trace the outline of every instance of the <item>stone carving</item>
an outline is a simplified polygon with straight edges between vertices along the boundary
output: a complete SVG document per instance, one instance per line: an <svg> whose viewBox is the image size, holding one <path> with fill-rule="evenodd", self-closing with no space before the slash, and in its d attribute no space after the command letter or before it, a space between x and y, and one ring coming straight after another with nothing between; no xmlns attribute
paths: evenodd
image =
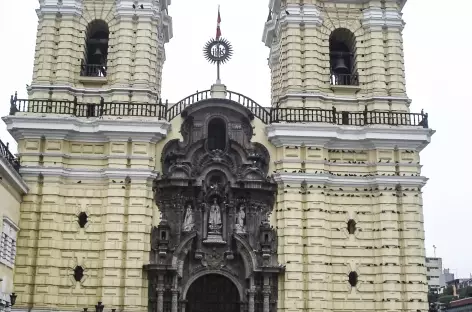
<svg viewBox="0 0 472 312"><path fill-rule="evenodd" d="M210 206L209 217L209 225L210 231L218 233L220 232L222 222L221 221L221 217L220 206L218 205L217 198L214 198L213 201L212 205Z"/></svg>
<svg viewBox="0 0 472 312"><path fill-rule="evenodd" d="M183 223L182 230L185 232L189 232L193 230L194 228L195 223L194 220L194 215L191 204L188 204L186 209L184 222Z"/></svg>
<svg viewBox="0 0 472 312"><path fill-rule="evenodd" d="M235 228L237 233L245 233L245 228L244 224L246 215L244 209L245 208L243 204L241 206L240 204L239 210L237 213L236 223L236 227Z"/></svg>
<svg viewBox="0 0 472 312"><path fill-rule="evenodd" d="M160 225L152 231L150 264L146 266L149 278L161 281L160 288L177 289L187 289L192 281L203 272L220 272L234 277L233 281L246 295L246 290L258 280L271 280L272 289L277 289L278 274L285 268L277 263L277 235L268 220L274 205L277 185L268 174L270 159L267 149L261 144L252 142L251 113L241 105L224 99L208 99L188 106L181 114L183 120L181 128L182 140L170 140L164 147L161 155L162 173L155 181L153 188L157 205L162 215ZM247 297L242 304L253 305L247 310L254 311L254 301ZM172 294L165 292L160 300L170 302ZM277 292L270 292L270 302L277 302ZM256 298L263 298L262 289L256 289ZM217 148L208 142L219 142L222 148ZM216 131L220 133L218 137L212 137ZM209 131L209 124L216 128ZM162 306L162 302L157 302L156 306ZM269 307L264 307L264 311L268 311ZM200 307L204 310L210 307Z"/></svg>

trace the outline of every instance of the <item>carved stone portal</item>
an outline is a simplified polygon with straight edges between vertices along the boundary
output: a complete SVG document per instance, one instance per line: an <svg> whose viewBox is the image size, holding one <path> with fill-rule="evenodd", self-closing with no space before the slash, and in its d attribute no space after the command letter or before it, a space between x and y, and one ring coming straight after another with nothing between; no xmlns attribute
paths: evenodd
<svg viewBox="0 0 472 312"><path fill-rule="evenodd" d="M181 126L183 141L171 140L164 147L161 159L163 174L155 182L154 187L156 202L161 212L161 221L158 227L152 229L150 264L145 266L149 281L149 311L154 312L213 312L267 312L276 311L278 276L285 268L277 263L277 236L268 219L275 201L276 185L268 175L269 153L263 145L250 142L253 135L251 123L252 113L239 104L223 99L208 99L190 106L182 112L183 122Z"/></svg>

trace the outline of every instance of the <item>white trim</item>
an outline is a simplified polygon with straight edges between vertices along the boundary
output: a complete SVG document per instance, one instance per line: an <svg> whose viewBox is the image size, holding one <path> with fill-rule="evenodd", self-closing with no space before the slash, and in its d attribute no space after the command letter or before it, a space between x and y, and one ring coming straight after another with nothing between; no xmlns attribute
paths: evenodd
<svg viewBox="0 0 472 312"><path fill-rule="evenodd" d="M3 222L8 224L9 225L17 232L21 231L20 230L19 226L12 220L7 216L3 216Z"/></svg>
<svg viewBox="0 0 472 312"><path fill-rule="evenodd" d="M287 98L310 98L327 100L331 101L350 102L355 102L355 104L359 104L359 102L366 101L406 101L409 106L412 100L407 97L383 96L357 97L359 96L354 97L336 96L336 95L316 93L288 93L281 97L281 101Z"/></svg>
<svg viewBox="0 0 472 312"><path fill-rule="evenodd" d="M42 176L49 177L56 177L71 178L85 180L110 179L112 178L117 179L123 179L126 177L130 177L132 181L135 179L154 179L160 175L157 171L150 169L123 169L119 168L113 169L85 170L87 169L73 169L49 167L31 166L21 167L20 171L24 177L35 177L41 174Z"/></svg>
<svg viewBox="0 0 472 312"><path fill-rule="evenodd" d="M133 6L137 3L133 0L116 0L116 4L115 17L147 17L155 20L159 20L163 26L165 43L169 42L169 41L173 36L172 18L168 15L167 10L168 5L170 5L170 1L163 1L163 3L159 3L159 1L149 0L140 0L137 4L137 8L133 10ZM144 9L139 8L143 4Z"/></svg>
<svg viewBox="0 0 472 312"><path fill-rule="evenodd" d="M166 137L171 128L171 124L164 120L159 120L155 117L119 117L89 118L89 119L63 115L40 114L34 113L18 113L14 116L6 116L1 119L7 124L7 129L15 139L16 141L26 138L40 138L44 136L50 139L81 140L90 140L91 142L122 141L127 141L129 140L156 143Z"/></svg>
<svg viewBox="0 0 472 312"><path fill-rule="evenodd" d="M139 2L132 0L115 0L115 17L124 17L122 16L131 17L135 16L140 17L149 17L157 20L160 16L160 9L158 5L155 1L149 0L140 0ZM140 5L143 5L144 9L140 9ZM136 9L133 8L133 5L135 5Z"/></svg>
<svg viewBox="0 0 472 312"><path fill-rule="evenodd" d="M347 161L334 162L326 160L304 160L303 162L306 164L325 164L331 167L353 167L358 168L371 167L375 166L376 167L389 167L397 165L404 167L420 168L423 166L416 162L412 163L405 162L401 162L397 163L393 162L388 163L384 162L370 162L364 161L364 163L360 163L358 160L357 163L350 163ZM276 164L281 164L285 163L296 164L300 164L300 159L287 159L283 158L273 162ZM42 154L45 155L47 154Z"/></svg>
<svg viewBox="0 0 472 312"><path fill-rule="evenodd" d="M157 98L160 94L156 91L151 89L135 88L116 87L106 88L79 88L69 85L51 85L35 84L31 84L27 89L28 94L31 95L32 92L36 90L55 91L53 90L64 91L68 91L72 95L93 95L100 96L104 94L118 94L129 95L130 92L150 93L148 94Z"/></svg>
<svg viewBox="0 0 472 312"><path fill-rule="evenodd" d="M4 178L8 180L7 184L9 182L10 182L14 189L18 192L20 196L28 193L29 189L28 187L20 175L5 158L1 157L0 158L0 172Z"/></svg>
<svg viewBox="0 0 472 312"><path fill-rule="evenodd" d="M362 24L364 28L368 29L376 27L376 28L380 28L384 27L393 28L403 29L405 24L403 20L400 12L394 9L369 8L364 10L363 11Z"/></svg>
<svg viewBox="0 0 472 312"><path fill-rule="evenodd" d="M40 8L36 9L36 11L38 18L42 17L46 14L54 14L59 13L63 15L81 16L83 8L83 0L62 0L62 4L56 0L39 0Z"/></svg>
<svg viewBox="0 0 472 312"><path fill-rule="evenodd" d="M283 183L288 183L299 184L305 181L310 184L322 185L349 186L355 187L362 186L368 187L381 186L395 186L399 184L406 187L423 187L428 180L427 178L422 176L414 177L392 176L391 177L385 176L363 177L342 177L325 174L301 173L275 173L273 176L275 181L280 184Z"/></svg>
<svg viewBox="0 0 472 312"><path fill-rule="evenodd" d="M370 149L377 148L386 148L413 149L419 152L430 143L431 137L436 131L419 127L372 125L362 127L356 126L343 126L321 123L279 123L266 126L266 132L269 141L277 147L284 146L316 146L328 148Z"/></svg>
<svg viewBox="0 0 472 312"><path fill-rule="evenodd" d="M317 6L313 4L305 4L301 5L297 4L287 4L284 10L280 10L280 12L272 11L272 19L266 22L264 27L262 40L267 47L271 47L274 38L278 37L281 27L288 24L294 24L298 25L302 23L307 26L322 26L323 20L321 12Z"/></svg>
<svg viewBox="0 0 472 312"><path fill-rule="evenodd" d="M155 159L150 156L125 155L98 155L76 154L70 154L58 153L46 152L42 153L36 152L25 152L20 154L22 157L29 156L36 156L59 157L67 159L91 160L98 160L119 159L142 160L149 160L151 161Z"/></svg>

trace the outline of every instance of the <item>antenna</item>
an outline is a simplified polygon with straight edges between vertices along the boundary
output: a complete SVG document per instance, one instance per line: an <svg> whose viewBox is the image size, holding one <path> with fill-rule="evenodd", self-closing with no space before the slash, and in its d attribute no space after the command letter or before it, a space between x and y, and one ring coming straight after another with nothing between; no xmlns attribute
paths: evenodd
<svg viewBox="0 0 472 312"><path fill-rule="evenodd" d="M434 254L435 259L436 257L436 248L438 248L434 245L433 244Z"/></svg>

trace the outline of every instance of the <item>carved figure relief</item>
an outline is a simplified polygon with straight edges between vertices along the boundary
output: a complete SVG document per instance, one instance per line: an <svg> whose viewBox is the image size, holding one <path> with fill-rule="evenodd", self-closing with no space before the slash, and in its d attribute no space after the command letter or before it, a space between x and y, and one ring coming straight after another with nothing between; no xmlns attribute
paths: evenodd
<svg viewBox="0 0 472 312"><path fill-rule="evenodd" d="M220 208L217 201L217 198L214 198L212 203L210 207L209 218L209 225L210 231L214 232L219 233L221 229L221 217Z"/></svg>
<svg viewBox="0 0 472 312"><path fill-rule="evenodd" d="M236 232L239 233L245 233L245 225L244 227L245 217L246 215L244 209L244 205L240 205L239 210L237 214L236 223Z"/></svg>
<svg viewBox="0 0 472 312"><path fill-rule="evenodd" d="M194 215L191 204L188 204L186 209L184 222L182 228L183 231L185 232L189 232L193 230L194 228Z"/></svg>
<svg viewBox="0 0 472 312"><path fill-rule="evenodd" d="M268 222L275 200L276 184L268 174L270 160L268 151L262 144L252 142L251 113L241 105L224 99L208 99L188 106L182 113L183 122L181 132L184 140L171 140L164 147L161 155L162 175L157 178L154 186L156 202L162 215L160 224L152 230L150 264L145 266L149 280L158 286L149 288L150 305L155 302L149 312L179 312L175 310L167 311L165 307L179 307L180 311L211 311L216 307L222 312L233 312L226 309L223 301L230 300L236 306L252 312L262 308L266 312L276 311L278 275L285 269L277 261L277 247L275 231ZM224 285L232 285L239 293L239 298L224 298L224 293L214 297L223 302L211 302L212 299L196 300L207 291L190 285L217 285L219 280ZM169 289L161 294L156 289ZM204 276L207 282L201 282ZM173 302L169 306L164 302Z"/></svg>

